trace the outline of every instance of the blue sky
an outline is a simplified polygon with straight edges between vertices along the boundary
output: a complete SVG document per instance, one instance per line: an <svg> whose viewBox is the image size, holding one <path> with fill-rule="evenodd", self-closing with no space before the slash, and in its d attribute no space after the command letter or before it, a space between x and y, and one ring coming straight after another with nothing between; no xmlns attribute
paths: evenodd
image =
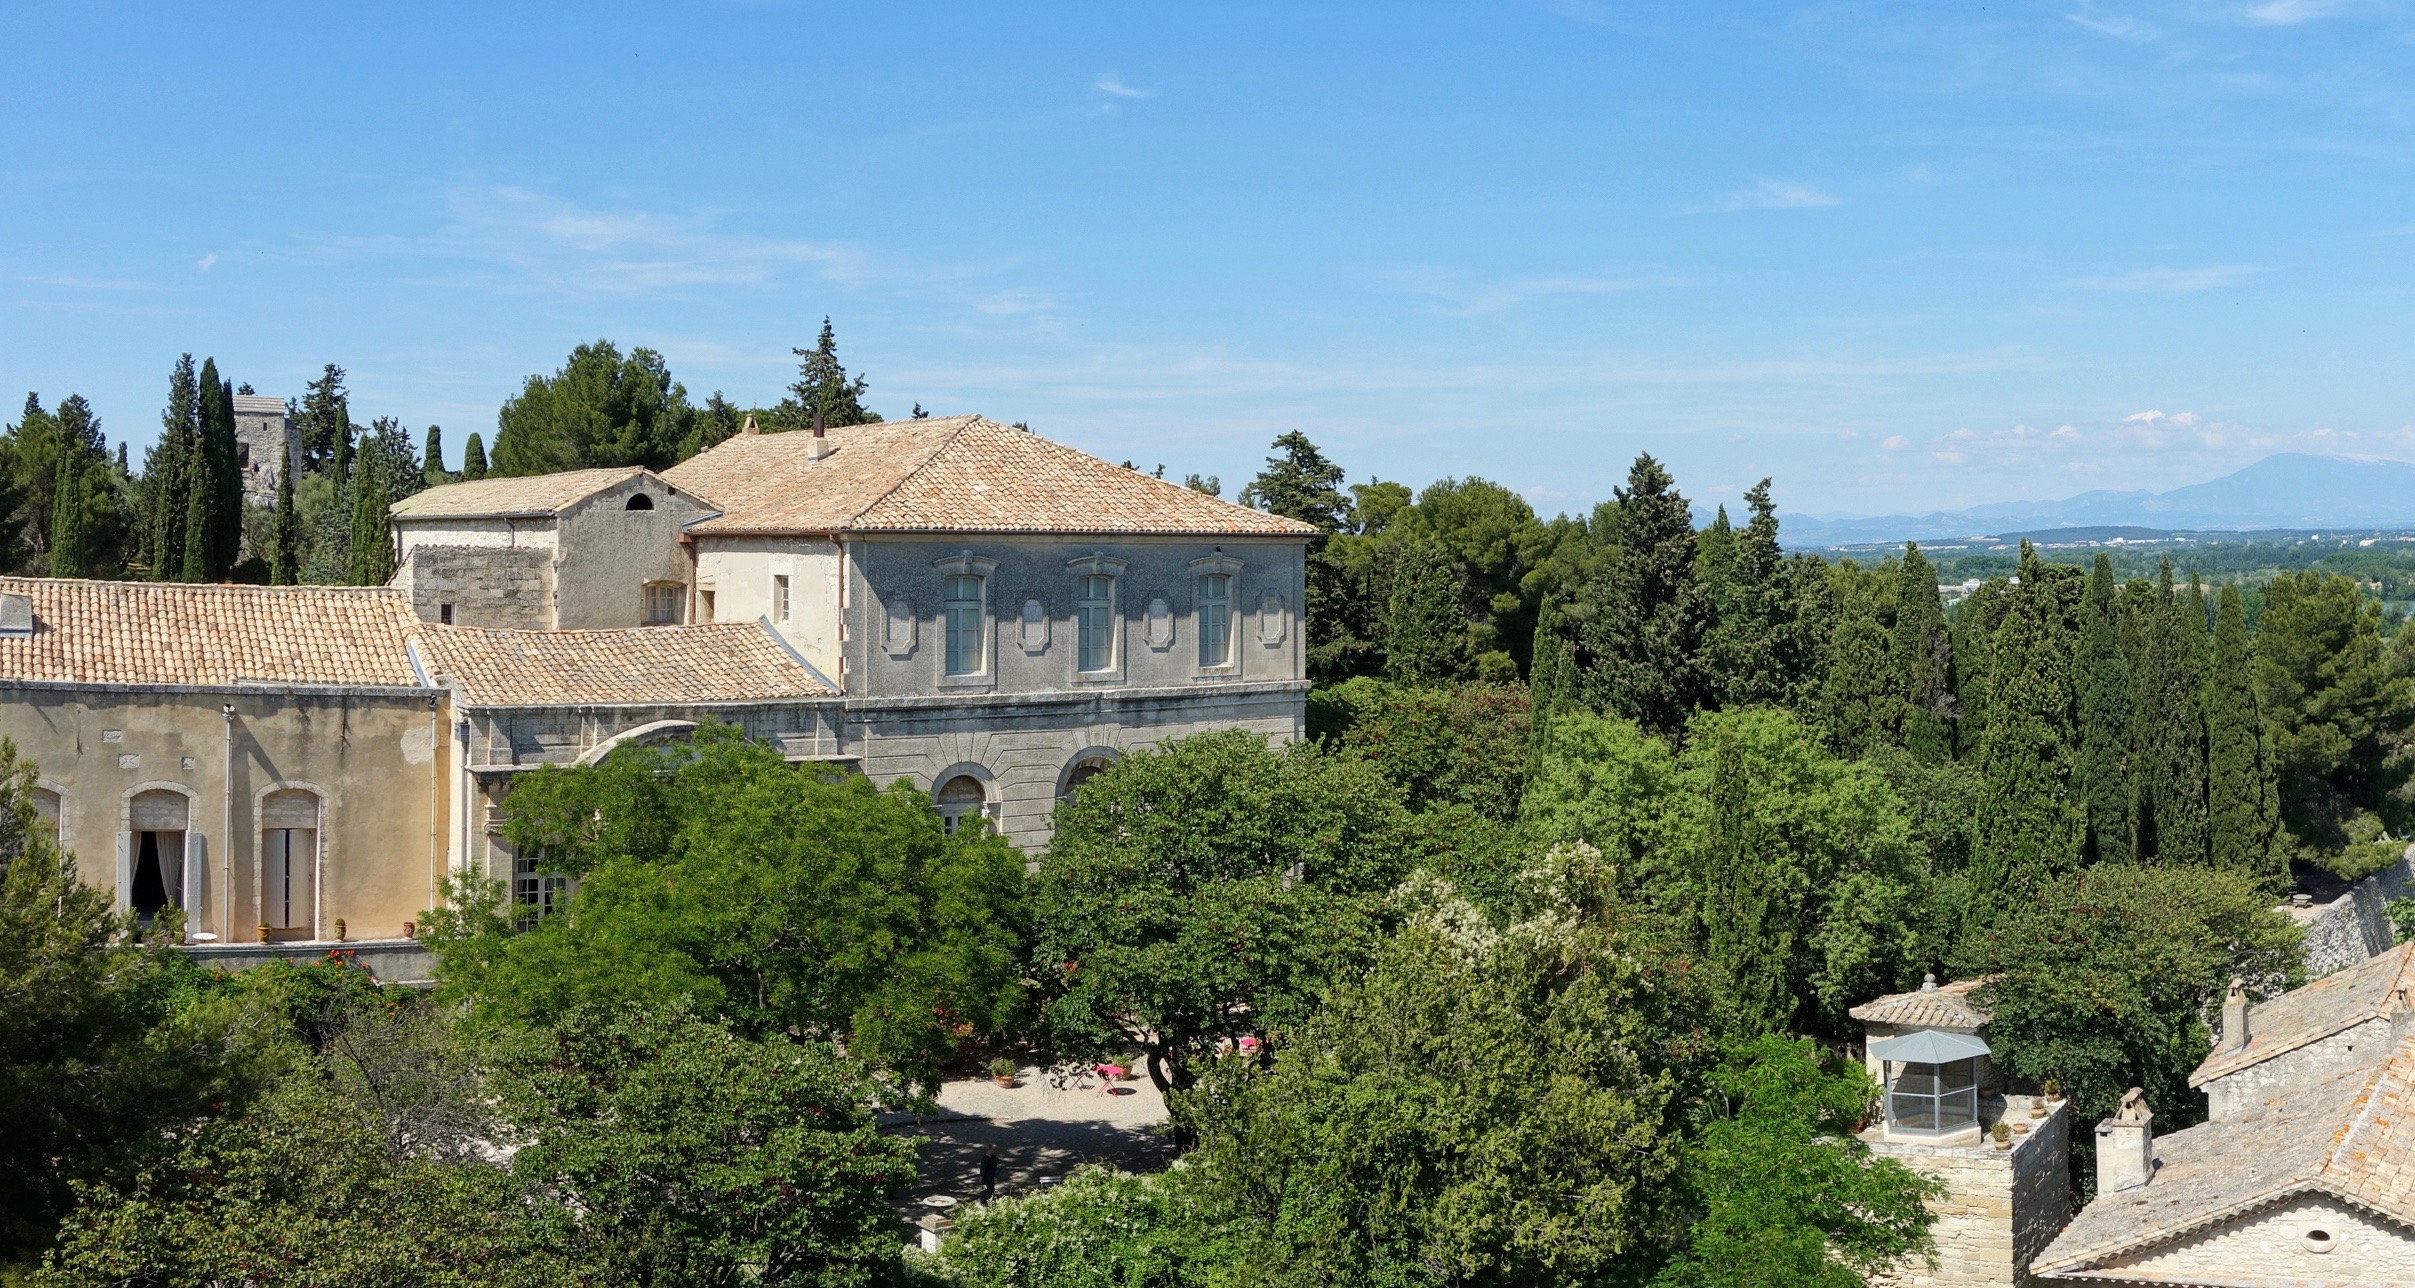
<svg viewBox="0 0 2415 1288"><path fill-rule="evenodd" d="M771 401L826 313L882 413L981 411L1116 459L1222 475L1229 496L1283 429L1304 429L1359 479L1481 474L1525 491L1545 514L1605 499L1638 449L1660 454L1698 501L1729 501L1765 473L1792 511L1876 513L2204 480L2278 449L2415 457L2408 345L2415 275L2415 9L2318 0L1664 6L1567 1L1505 6L509 5L5 5L12 66L0 80L0 390L91 397L112 436L150 441L173 357L188 349L270 393L294 393L326 361L349 368L356 415L444 425L451 455L520 383L594 336L661 349L692 394Z"/></svg>

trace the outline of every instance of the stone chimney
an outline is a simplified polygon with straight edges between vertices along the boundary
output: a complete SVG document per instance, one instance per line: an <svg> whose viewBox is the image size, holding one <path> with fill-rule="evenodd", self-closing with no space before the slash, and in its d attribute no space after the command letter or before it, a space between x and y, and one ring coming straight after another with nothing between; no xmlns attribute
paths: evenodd
<svg viewBox="0 0 2415 1288"><path fill-rule="evenodd" d="M2250 1039L2248 1020L2249 1006L2242 977L2234 977L2230 982L2224 1005L2219 1050L2224 1053L2236 1052L2247 1046Z"/></svg>
<svg viewBox="0 0 2415 1288"><path fill-rule="evenodd" d="M811 441L808 457L809 461L817 462L826 458L835 450L826 435L823 414L816 410L811 423Z"/></svg>
<svg viewBox="0 0 2415 1288"><path fill-rule="evenodd" d="M2144 1187L2151 1181L2154 1169L2151 1121L2153 1116L2139 1087L2128 1089L2115 1113L2096 1126L2096 1163L2099 1194L2107 1194Z"/></svg>

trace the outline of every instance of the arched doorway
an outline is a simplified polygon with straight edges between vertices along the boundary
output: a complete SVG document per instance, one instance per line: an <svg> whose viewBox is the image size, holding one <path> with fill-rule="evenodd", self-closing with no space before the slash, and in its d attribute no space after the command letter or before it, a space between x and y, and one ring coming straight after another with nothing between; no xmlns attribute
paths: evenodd
<svg viewBox="0 0 2415 1288"><path fill-rule="evenodd" d="M187 796L173 791L154 789L136 793L129 802L130 881L127 896L127 905L145 925L169 908L186 908L185 874L190 805Z"/></svg>

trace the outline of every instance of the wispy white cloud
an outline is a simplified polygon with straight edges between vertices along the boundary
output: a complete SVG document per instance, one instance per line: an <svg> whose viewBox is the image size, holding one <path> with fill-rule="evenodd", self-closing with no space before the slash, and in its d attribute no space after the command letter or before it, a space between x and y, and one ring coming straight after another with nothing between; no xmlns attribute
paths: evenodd
<svg viewBox="0 0 2415 1288"><path fill-rule="evenodd" d="M1425 297L1447 312L1464 315L1489 314L1542 298L1608 295L1689 285L1688 279L1668 274L1611 275L1558 274L1486 280L1454 269L1413 268L1388 271L1381 276L1411 293Z"/></svg>
<svg viewBox="0 0 2415 1288"><path fill-rule="evenodd" d="M2121 419L2124 424L2151 426L2165 424L2183 428L2196 425L2203 419L2196 412L2184 412L2168 414L2158 409L2150 409L2126 415Z"/></svg>
<svg viewBox="0 0 2415 1288"><path fill-rule="evenodd" d="M2267 2L2253 5L2247 11L2247 18L2255 24L2270 26L2292 26L2329 16L2347 7L2338 0L2267 0Z"/></svg>
<svg viewBox="0 0 2415 1288"><path fill-rule="evenodd" d="M2190 293L2229 286L2264 270L2253 265L2217 265L2193 268L2149 268L2116 275L2075 278L2071 284L2086 289L2126 293L2170 294Z"/></svg>
<svg viewBox="0 0 2415 1288"><path fill-rule="evenodd" d="M1911 445L1910 441L1905 435L1898 434L1890 436L1880 444L1882 450L1892 452L1907 450Z"/></svg>
<svg viewBox="0 0 2415 1288"><path fill-rule="evenodd" d="M1136 100L1151 97L1156 90L1137 88L1126 83L1115 73L1103 73L1095 79L1093 87L1096 91L1116 98Z"/></svg>
<svg viewBox="0 0 2415 1288"><path fill-rule="evenodd" d="M1768 209L1805 209L1831 207L1841 204L1841 199L1821 188L1789 181L1763 179L1749 188L1728 194L1709 204L1687 208L1687 213L1718 213Z"/></svg>
<svg viewBox="0 0 2415 1288"><path fill-rule="evenodd" d="M2065 14L2066 19L2088 30L2119 40L2136 44L2152 43L2162 35L2161 29L2150 22L2128 15L2096 12L2092 6L2086 6L2079 12Z"/></svg>
<svg viewBox="0 0 2415 1288"><path fill-rule="evenodd" d="M198 270L206 273L218 262L219 256L214 252L210 252L201 257L196 263Z"/></svg>

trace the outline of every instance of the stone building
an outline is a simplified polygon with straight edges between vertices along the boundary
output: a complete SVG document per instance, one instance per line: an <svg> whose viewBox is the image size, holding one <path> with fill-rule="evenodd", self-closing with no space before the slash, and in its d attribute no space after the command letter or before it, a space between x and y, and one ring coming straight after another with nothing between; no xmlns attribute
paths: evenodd
<svg viewBox="0 0 2415 1288"><path fill-rule="evenodd" d="M238 468L246 501L273 508L282 475L300 457L300 430L289 423L288 406L283 399L245 394L233 395Z"/></svg>
<svg viewBox="0 0 2415 1288"><path fill-rule="evenodd" d="M0 578L0 732L39 766L38 810L77 859L84 880L115 890L119 908L148 918L178 908L198 942L313 941L402 938L419 910L434 906L447 855L440 828L450 806L440 747L446 695L417 668L411 636L415 626L399 593L383 588L283 588Z"/></svg>
<svg viewBox="0 0 2415 1288"><path fill-rule="evenodd" d="M2254 1007L2234 986L2216 1051L2191 1081L2208 1089L2214 1120L2167 1136L2154 1135L2152 1111L2135 1090L2118 1113L2098 1126L2098 1193L2036 1262L2044 1277L2116 1284L2256 1288L2314 1285L2348 1288L2415 1283L2415 996L2407 977L2412 944Z"/></svg>
<svg viewBox="0 0 2415 1288"><path fill-rule="evenodd" d="M483 871L541 902L560 882L502 844L496 830L514 778L543 765L589 762L628 742L680 737L706 720L737 724L799 763L824 762L926 789L949 827L985 822L1027 849L1046 845L1051 810L1088 776L1131 750L1204 729L1244 727L1283 741L1301 736L1306 690L1300 621L1307 526L1213 499L974 416L771 436L749 431L670 471L598 470L432 488L395 505L400 567L391 588L265 587L0 579L0 730L42 767L41 804L91 879L146 916L180 908L201 952L258 956L283 944L378 940L404 954L412 920L438 903L446 870Z"/></svg>
<svg viewBox="0 0 2415 1288"><path fill-rule="evenodd" d="M1985 1035L1990 1015L1972 996L1985 980L1959 981L1941 986L1930 975L1920 990L1877 998L1849 1012L1866 1026L1865 1062L1882 1089L1880 1120L1860 1135L1876 1156L1891 1158L1944 1183L1947 1194L1931 1203L1937 1252L1934 1265L1915 1260L1873 1280L1886 1285L2026 1285L2034 1282L2030 1264L2054 1237L2070 1213L2068 1115L2064 1101L2008 1092L1992 1064ZM1997 1123L2009 1124L2008 1140L2000 1146L1992 1136Z"/></svg>

